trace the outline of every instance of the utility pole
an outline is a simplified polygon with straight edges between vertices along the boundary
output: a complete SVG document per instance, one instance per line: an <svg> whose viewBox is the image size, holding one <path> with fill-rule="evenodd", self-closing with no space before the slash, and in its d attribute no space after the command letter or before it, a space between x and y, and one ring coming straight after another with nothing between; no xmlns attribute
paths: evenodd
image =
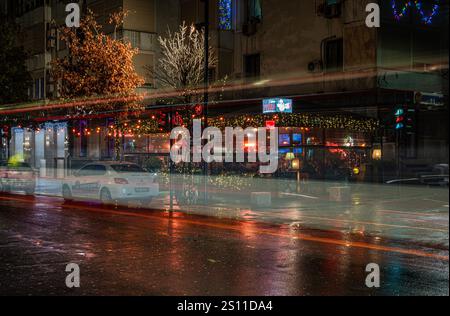
<svg viewBox="0 0 450 316"><path fill-rule="evenodd" d="M209 85L209 26L210 22L209 11L209 0L202 0L204 3L204 37L205 35L204 44L205 55L204 62L205 60L204 69L204 105L203 114L205 118L203 124L203 129L206 129L208 126L208 111L209 95L208 91ZM208 178L209 170L207 162L204 161L203 164L204 186L204 201L206 205L208 198L208 194L207 190L208 184Z"/></svg>
<svg viewBox="0 0 450 316"><path fill-rule="evenodd" d="M44 0L43 5L43 16L44 38L44 43L43 60L44 64L43 65L43 90L42 88L43 93L42 97L44 101L44 103L46 103L47 95L47 52L48 46L47 48L48 34L48 28L50 27L50 23L48 23L47 10L47 4Z"/></svg>
<svg viewBox="0 0 450 316"><path fill-rule="evenodd" d="M209 0L203 0L205 4L204 8L205 12L204 21L205 19L204 26L204 34L205 38L204 43L205 56L204 75L204 107L205 123L206 128L207 126L208 105L209 97L208 91L209 81L209 23L210 25L209 16Z"/></svg>

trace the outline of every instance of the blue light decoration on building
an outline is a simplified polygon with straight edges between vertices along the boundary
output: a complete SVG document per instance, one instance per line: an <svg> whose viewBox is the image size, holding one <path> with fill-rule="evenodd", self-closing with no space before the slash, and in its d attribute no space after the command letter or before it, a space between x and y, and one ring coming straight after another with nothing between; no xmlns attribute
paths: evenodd
<svg viewBox="0 0 450 316"><path fill-rule="evenodd" d="M232 30L232 0L219 0L219 26L220 30Z"/></svg>
<svg viewBox="0 0 450 316"><path fill-rule="evenodd" d="M417 0L414 1L410 0L405 2L401 10L398 9L397 2L396 0L391 0L391 6L393 11L394 17L398 21L399 21L406 16L409 10L415 7L418 12L420 16L421 21L425 24L432 24L434 18L439 12L440 7L439 0L435 0L432 6L431 12L426 13L423 7L423 1Z"/></svg>

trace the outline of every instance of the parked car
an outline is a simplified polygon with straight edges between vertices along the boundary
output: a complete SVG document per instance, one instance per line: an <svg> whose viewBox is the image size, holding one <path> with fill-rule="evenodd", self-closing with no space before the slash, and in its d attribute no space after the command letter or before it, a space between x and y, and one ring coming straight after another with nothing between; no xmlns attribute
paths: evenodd
<svg viewBox="0 0 450 316"><path fill-rule="evenodd" d="M36 186L36 176L34 171L31 166L27 163L23 162L12 163L6 162L0 162L0 192L5 192L22 191L29 195L34 194Z"/></svg>
<svg viewBox="0 0 450 316"><path fill-rule="evenodd" d="M62 192L65 200L70 200L75 199L80 200L96 200L108 204L114 201L124 202L133 201L139 201L143 203L148 203L155 197L159 195L159 185L156 181L158 176L154 173L150 173L136 164L124 162L99 162L87 164L64 180L62 186Z"/></svg>

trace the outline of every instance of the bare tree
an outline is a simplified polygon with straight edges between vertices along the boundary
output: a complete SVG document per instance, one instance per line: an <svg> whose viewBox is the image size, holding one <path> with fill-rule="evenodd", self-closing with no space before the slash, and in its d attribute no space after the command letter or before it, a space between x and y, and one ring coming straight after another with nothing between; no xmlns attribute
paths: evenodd
<svg viewBox="0 0 450 316"><path fill-rule="evenodd" d="M204 40L205 42L204 30L199 30L193 25L188 26L184 21L180 26L178 32L172 32L169 30L166 37L159 36L158 41L161 47L161 56L154 68L150 66L145 67L148 73L156 82L159 87L178 90L184 102L189 103L195 101L199 102L202 98L201 93L195 92L194 89L198 89L204 79L204 63L205 57ZM217 63L217 58L212 47L209 48L209 68L215 67Z"/></svg>

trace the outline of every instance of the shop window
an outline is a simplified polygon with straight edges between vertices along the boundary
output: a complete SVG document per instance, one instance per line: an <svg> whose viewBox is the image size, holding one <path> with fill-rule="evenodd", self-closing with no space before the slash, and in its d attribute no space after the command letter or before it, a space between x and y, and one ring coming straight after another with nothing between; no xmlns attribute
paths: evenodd
<svg viewBox="0 0 450 316"><path fill-rule="evenodd" d="M323 133L321 129L317 129L294 127L290 127L286 128L279 128L279 147L291 147L314 146L323 145Z"/></svg>
<svg viewBox="0 0 450 316"><path fill-rule="evenodd" d="M304 141L305 145L313 146L322 145L323 145L323 133L322 129L318 129L312 128L314 129L306 128L308 129L304 129Z"/></svg>
<svg viewBox="0 0 450 316"><path fill-rule="evenodd" d="M114 132L112 128L110 128L114 126L114 119L107 119L104 128L101 128L101 157L104 159L108 158L112 158L114 155L115 147L115 143Z"/></svg>
<svg viewBox="0 0 450 316"><path fill-rule="evenodd" d="M325 67L326 71L343 71L343 39L337 39L333 40L326 41L325 46Z"/></svg>
<svg viewBox="0 0 450 316"><path fill-rule="evenodd" d="M370 139L365 133L359 132L350 132L343 130L326 130L326 145L332 147L367 147L370 143Z"/></svg>
<svg viewBox="0 0 450 316"><path fill-rule="evenodd" d="M150 134L149 137L149 142L148 149L149 153L162 153L166 154L170 152L170 134L166 133L161 133L163 134Z"/></svg>
<svg viewBox="0 0 450 316"><path fill-rule="evenodd" d="M291 146L291 139L290 134L280 134L279 137L279 145L280 147L284 147Z"/></svg>
<svg viewBox="0 0 450 316"><path fill-rule="evenodd" d="M131 135L126 136L125 141L125 152L128 154L141 154L145 153L156 154L166 154L170 152L170 134L164 133L159 134L153 134L137 136Z"/></svg>
<svg viewBox="0 0 450 316"><path fill-rule="evenodd" d="M35 144L34 159L35 159L34 164L36 168L44 167L45 165L46 164L42 163L45 158L45 146L44 148L45 142L45 134L46 133L41 130L37 130L35 134L35 138L34 143Z"/></svg>
<svg viewBox="0 0 450 316"><path fill-rule="evenodd" d="M12 155L14 156L20 160L23 160L24 156L24 130L20 128L13 128L12 131L12 136L13 134L12 141L13 147L11 151Z"/></svg>
<svg viewBox="0 0 450 316"><path fill-rule="evenodd" d="M144 135L140 136L130 135L126 135L125 138L125 152L128 153L146 153L148 150L148 137Z"/></svg>
<svg viewBox="0 0 450 316"><path fill-rule="evenodd" d="M65 158L67 148L68 144L66 137L67 135L67 124L65 123L55 124L56 133L57 131L56 138L56 143L57 157L60 158Z"/></svg>
<svg viewBox="0 0 450 316"><path fill-rule="evenodd" d="M87 127L87 123L86 121L82 121L81 123L80 121L80 146L79 157L87 157L88 145L88 136L86 131Z"/></svg>
<svg viewBox="0 0 450 316"><path fill-rule="evenodd" d="M292 136L292 141L294 145L302 145L303 141L303 135L300 133L293 133Z"/></svg>

